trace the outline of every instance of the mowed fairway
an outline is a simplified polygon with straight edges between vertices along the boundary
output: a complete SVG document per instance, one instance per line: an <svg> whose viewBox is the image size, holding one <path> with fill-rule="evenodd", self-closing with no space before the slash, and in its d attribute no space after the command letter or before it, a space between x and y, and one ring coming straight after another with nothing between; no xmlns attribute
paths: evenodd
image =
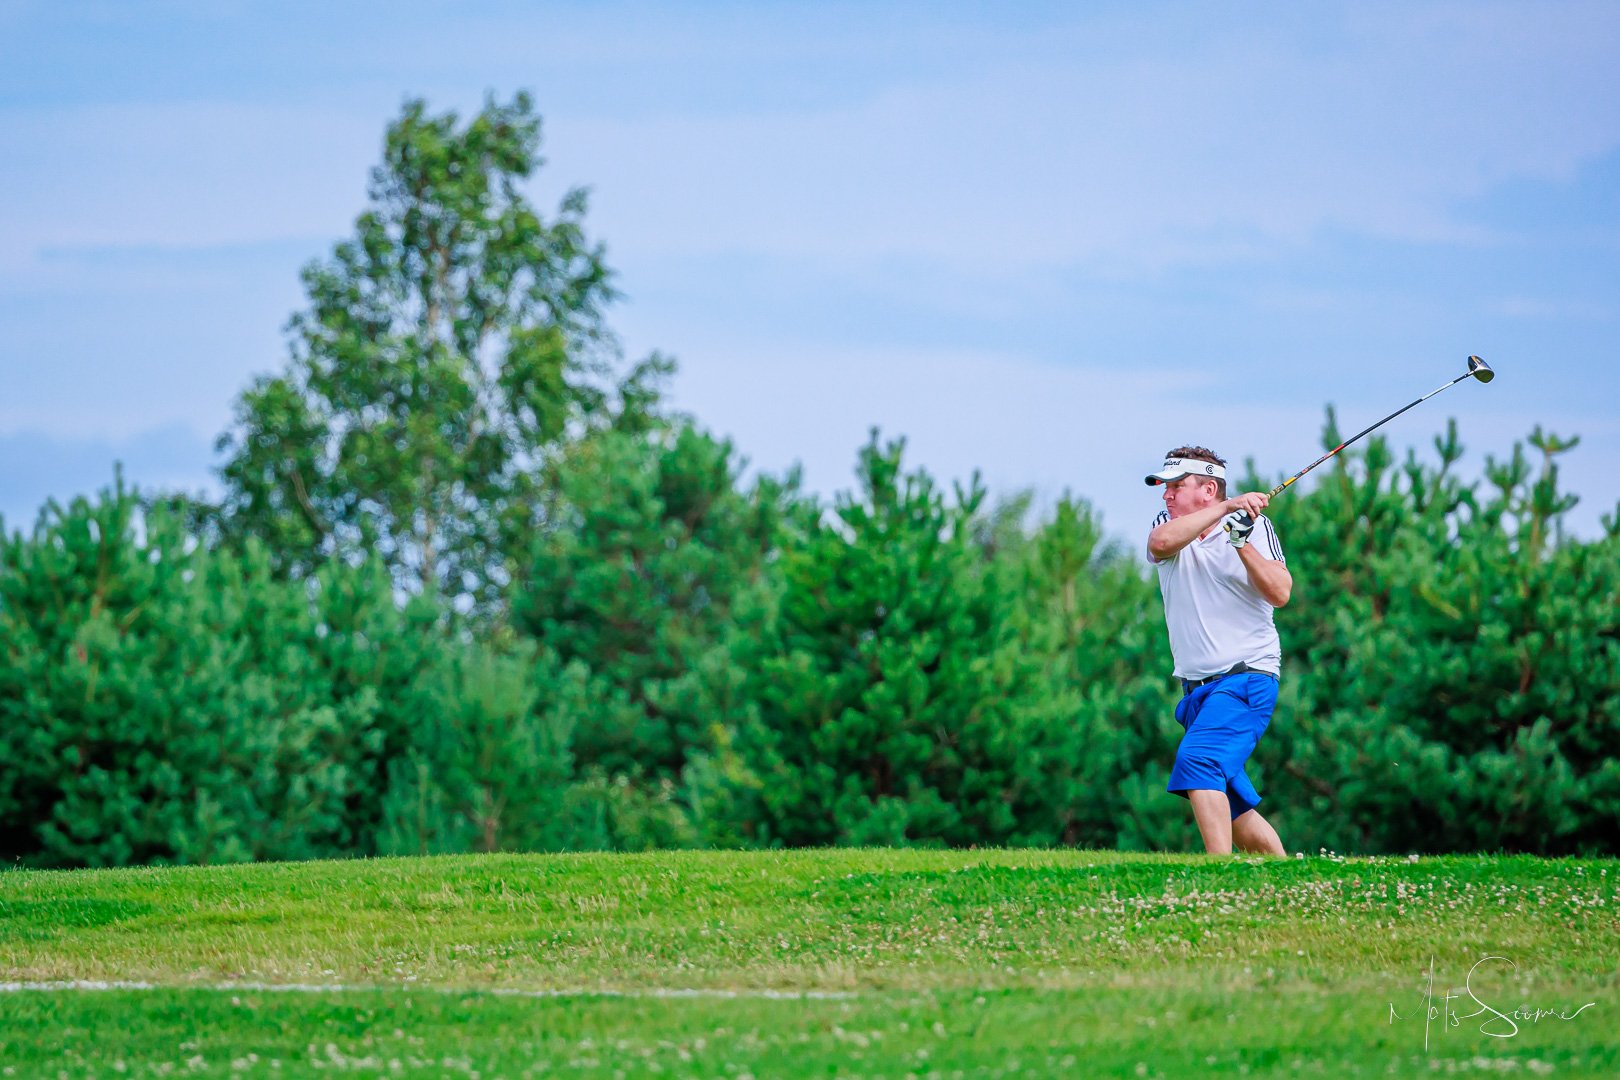
<svg viewBox="0 0 1620 1080"><path fill-rule="evenodd" d="M469 857L154 870L0 873L0 1076L395 1076L562 1077L1405 1075L1620 1076L1620 862L1494 858L1232 860L1087 852L842 850L801 852ZM1432 962L1433 1018L1424 1022Z"/></svg>

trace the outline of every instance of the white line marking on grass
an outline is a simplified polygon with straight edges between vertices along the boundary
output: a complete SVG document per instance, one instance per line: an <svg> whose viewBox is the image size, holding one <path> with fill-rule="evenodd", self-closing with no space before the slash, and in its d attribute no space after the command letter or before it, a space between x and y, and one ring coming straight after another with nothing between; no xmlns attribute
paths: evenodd
<svg viewBox="0 0 1620 1080"><path fill-rule="evenodd" d="M161 984L138 981L71 980L38 982L0 982L0 992L120 991L197 990L221 992L320 993L354 993L399 991L453 995L481 995L528 998L562 998L585 997L620 998L703 998L791 1000L849 1000L858 996L852 992L826 991L738 990L694 988L656 988L633 990L568 988L529 989L515 988L469 988L395 984L361 985L331 984L286 984L241 982L206 984L202 983Z"/></svg>

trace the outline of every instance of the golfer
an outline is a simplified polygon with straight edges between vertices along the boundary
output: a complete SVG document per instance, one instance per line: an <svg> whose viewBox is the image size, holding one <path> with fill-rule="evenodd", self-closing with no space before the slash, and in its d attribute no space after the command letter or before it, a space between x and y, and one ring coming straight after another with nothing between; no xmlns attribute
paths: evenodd
<svg viewBox="0 0 1620 1080"><path fill-rule="evenodd" d="M1157 567L1175 672L1184 692L1174 714L1184 730L1166 790L1188 799L1208 853L1230 854L1235 844L1242 851L1285 855L1277 833L1256 808L1262 799L1245 773L1245 765L1270 721L1277 697L1282 654L1272 612L1288 602L1293 581L1271 522L1260 515L1270 497L1255 491L1227 498L1225 461L1204 447L1183 446L1169 452L1160 471L1145 476L1147 485L1162 485L1165 509L1157 516L1147 542L1148 559Z"/></svg>

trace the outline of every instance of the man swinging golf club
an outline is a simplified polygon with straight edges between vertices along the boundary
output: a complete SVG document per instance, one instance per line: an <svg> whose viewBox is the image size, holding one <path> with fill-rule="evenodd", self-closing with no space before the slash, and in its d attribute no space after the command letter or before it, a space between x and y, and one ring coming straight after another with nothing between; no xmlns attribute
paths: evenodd
<svg viewBox="0 0 1620 1080"><path fill-rule="evenodd" d="M1489 385L1496 373L1480 356L1469 355L1465 372L1348 438L1267 492L1251 492L1227 499L1225 461L1204 447L1181 447L1169 452L1160 471L1145 476L1147 485L1163 485L1165 510L1158 515L1147 542L1149 559L1156 565L1164 601L1175 674L1182 682L1183 697L1174 714L1184 731L1167 789L1189 799L1207 851L1226 855L1235 845L1246 851L1285 855L1276 831L1255 809L1261 798L1244 772L1245 764L1269 723L1276 702L1281 652L1272 612L1289 601L1293 584L1274 527L1259 512L1306 474L1391 420L1456 384L1471 379Z"/></svg>
<svg viewBox="0 0 1620 1080"><path fill-rule="evenodd" d="M1277 832L1256 809L1261 798L1245 773L1245 765L1269 723L1277 698L1282 654L1272 612L1289 601L1293 581L1272 523L1260 514L1270 500L1267 493L1251 492L1227 498L1225 461L1204 447L1184 446L1168 452L1162 469L1145 477L1146 484L1162 486L1165 509L1156 517L1146 548L1159 577L1176 677L1181 681L1184 695L1174 715L1185 730L1166 789L1189 800L1207 852L1230 855L1234 844L1242 851L1285 855Z"/></svg>

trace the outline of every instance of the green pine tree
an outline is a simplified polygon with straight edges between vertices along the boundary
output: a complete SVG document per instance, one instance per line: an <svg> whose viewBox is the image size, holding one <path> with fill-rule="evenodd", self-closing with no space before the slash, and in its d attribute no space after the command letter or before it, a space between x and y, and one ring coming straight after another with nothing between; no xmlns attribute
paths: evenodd
<svg viewBox="0 0 1620 1080"><path fill-rule="evenodd" d="M1612 598L1620 591L1620 546L1613 537L1585 543L1570 538L1561 522L1575 501L1558 486L1557 457L1575 443L1536 431L1529 442L1542 456L1537 467L1520 444L1506 461L1487 460L1484 481L1463 482L1454 471L1464 455L1453 424L1436 443L1438 467L1411 456L1398 468L1382 439L1349 453L1310 494L1274 508L1296 573L1295 601L1278 617L1285 638L1302 656L1291 664L1279 711L1288 717L1261 747L1264 767L1278 782L1281 830L1298 846L1372 852L1514 850L1542 853L1611 852L1620 846L1614 811L1620 807L1620 709L1620 621ZM1325 442L1338 438L1330 420Z"/></svg>
<svg viewBox="0 0 1620 1080"><path fill-rule="evenodd" d="M753 596L730 646L746 707L733 739L700 773L712 795L708 806L730 806L735 832L761 844L984 844L1017 838L1039 792L1018 770L1018 757L1031 742L1036 671L1019 646L1008 615L1009 600L976 541L984 492L977 482L948 502L925 472L905 472L900 442L880 446L876 433L860 454L860 490L838 498L828 514L809 504L793 514L775 570L776 589Z"/></svg>
<svg viewBox="0 0 1620 1080"><path fill-rule="evenodd" d="M608 775L676 781L693 751L711 745L715 729L708 688L712 679L726 678L723 638L738 591L759 580L793 489L764 477L745 493L737 484L741 465L729 444L684 424L637 433L605 432L580 441L561 459L556 478L555 526L536 541L524 578L527 586L513 598L514 625L538 641L560 667L583 670L590 686L589 705L572 719L573 748L582 767Z"/></svg>
<svg viewBox="0 0 1620 1080"><path fill-rule="evenodd" d="M387 739L391 678L422 663L401 631L387 573L379 566L329 566L310 582L290 583L274 575L269 554L253 542L238 553L207 549L161 506L141 512L138 498L120 482L99 498L46 509L32 535L13 534L0 549L0 639L6 642L0 673L0 719L13 749L0 760L0 854L42 864L107 865L330 856L365 851L376 816L374 786Z"/></svg>

